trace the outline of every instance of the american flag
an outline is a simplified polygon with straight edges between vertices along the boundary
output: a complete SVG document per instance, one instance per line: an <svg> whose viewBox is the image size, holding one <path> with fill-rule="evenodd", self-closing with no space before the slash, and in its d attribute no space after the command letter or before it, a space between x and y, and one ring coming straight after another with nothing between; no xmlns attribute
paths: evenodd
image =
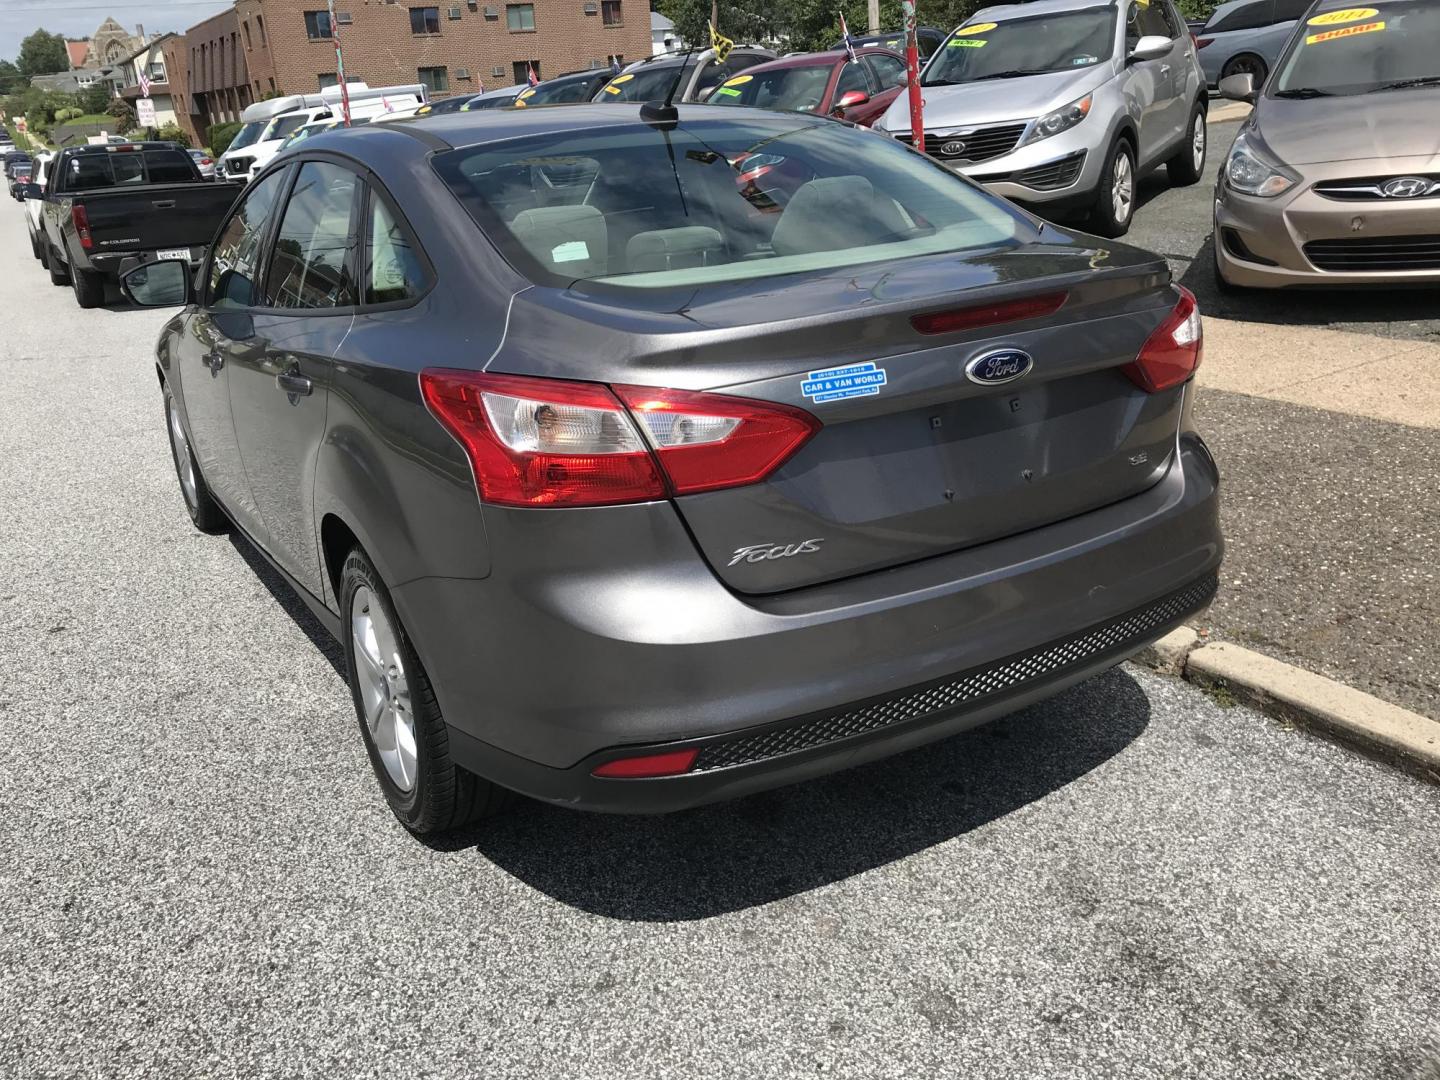
<svg viewBox="0 0 1440 1080"><path fill-rule="evenodd" d="M527 84L532 87L538 85L538 77L532 63L527 62Z"/></svg>
<svg viewBox="0 0 1440 1080"><path fill-rule="evenodd" d="M142 97L149 97L150 93L150 80L144 72L139 73L139 84Z"/></svg>

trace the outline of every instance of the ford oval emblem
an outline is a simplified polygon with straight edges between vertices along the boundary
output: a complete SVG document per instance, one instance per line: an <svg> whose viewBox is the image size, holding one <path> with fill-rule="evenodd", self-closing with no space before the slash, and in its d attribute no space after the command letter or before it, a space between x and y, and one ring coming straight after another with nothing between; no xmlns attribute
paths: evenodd
<svg viewBox="0 0 1440 1080"><path fill-rule="evenodd" d="M1018 349L1000 349L977 356L966 364L965 373L972 382L984 385L998 385L1012 382L1026 375L1033 368L1033 358L1027 353Z"/></svg>

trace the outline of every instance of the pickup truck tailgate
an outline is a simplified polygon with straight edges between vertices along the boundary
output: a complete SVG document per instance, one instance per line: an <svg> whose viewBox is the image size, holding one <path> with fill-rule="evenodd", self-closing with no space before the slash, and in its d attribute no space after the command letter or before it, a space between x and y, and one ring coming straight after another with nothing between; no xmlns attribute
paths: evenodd
<svg viewBox="0 0 1440 1080"><path fill-rule="evenodd" d="M75 195L75 204L84 208L94 248L97 253L200 247L210 243L222 219L242 190L236 185L208 183L149 185L131 190L122 189L82 193Z"/></svg>

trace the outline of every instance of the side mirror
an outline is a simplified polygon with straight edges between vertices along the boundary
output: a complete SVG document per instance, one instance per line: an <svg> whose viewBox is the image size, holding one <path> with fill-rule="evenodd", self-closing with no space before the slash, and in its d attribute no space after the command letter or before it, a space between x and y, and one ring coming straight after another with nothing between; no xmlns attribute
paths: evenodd
<svg viewBox="0 0 1440 1080"><path fill-rule="evenodd" d="M1250 73L1242 73L1225 77L1218 83L1219 94L1226 99L1254 104L1257 97L1257 92L1254 75Z"/></svg>
<svg viewBox="0 0 1440 1080"><path fill-rule="evenodd" d="M44 196L44 189L37 184L29 182L27 182L16 185L17 193L21 199L42 199Z"/></svg>
<svg viewBox="0 0 1440 1080"><path fill-rule="evenodd" d="M1140 38L1127 57L1128 62L1140 62L1158 59L1166 56L1170 53L1174 43L1168 38L1158 35L1148 35Z"/></svg>
<svg viewBox="0 0 1440 1080"><path fill-rule="evenodd" d="M164 260L136 266L120 277L121 293L132 303L141 307L174 307L189 304L192 294L189 262L178 260Z"/></svg>
<svg viewBox="0 0 1440 1080"><path fill-rule="evenodd" d="M838 112L853 107L864 104L870 100L868 94L863 91L852 90L844 93L835 103L834 110Z"/></svg>

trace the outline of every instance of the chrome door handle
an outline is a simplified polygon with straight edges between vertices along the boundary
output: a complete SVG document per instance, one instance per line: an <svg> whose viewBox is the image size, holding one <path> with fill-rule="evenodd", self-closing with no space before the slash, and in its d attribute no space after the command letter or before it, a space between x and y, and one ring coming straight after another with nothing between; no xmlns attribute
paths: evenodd
<svg viewBox="0 0 1440 1080"><path fill-rule="evenodd" d="M312 381L295 370L288 370L276 375L277 388L289 395L307 396L312 393L313 386Z"/></svg>
<svg viewBox="0 0 1440 1080"><path fill-rule="evenodd" d="M218 374L224 365L224 358L222 354L218 352L211 352L201 356L201 363L211 371L212 375Z"/></svg>
<svg viewBox="0 0 1440 1080"><path fill-rule="evenodd" d="M1171 70L1171 66L1168 64L1162 64L1160 70L1162 74L1168 74Z"/></svg>

